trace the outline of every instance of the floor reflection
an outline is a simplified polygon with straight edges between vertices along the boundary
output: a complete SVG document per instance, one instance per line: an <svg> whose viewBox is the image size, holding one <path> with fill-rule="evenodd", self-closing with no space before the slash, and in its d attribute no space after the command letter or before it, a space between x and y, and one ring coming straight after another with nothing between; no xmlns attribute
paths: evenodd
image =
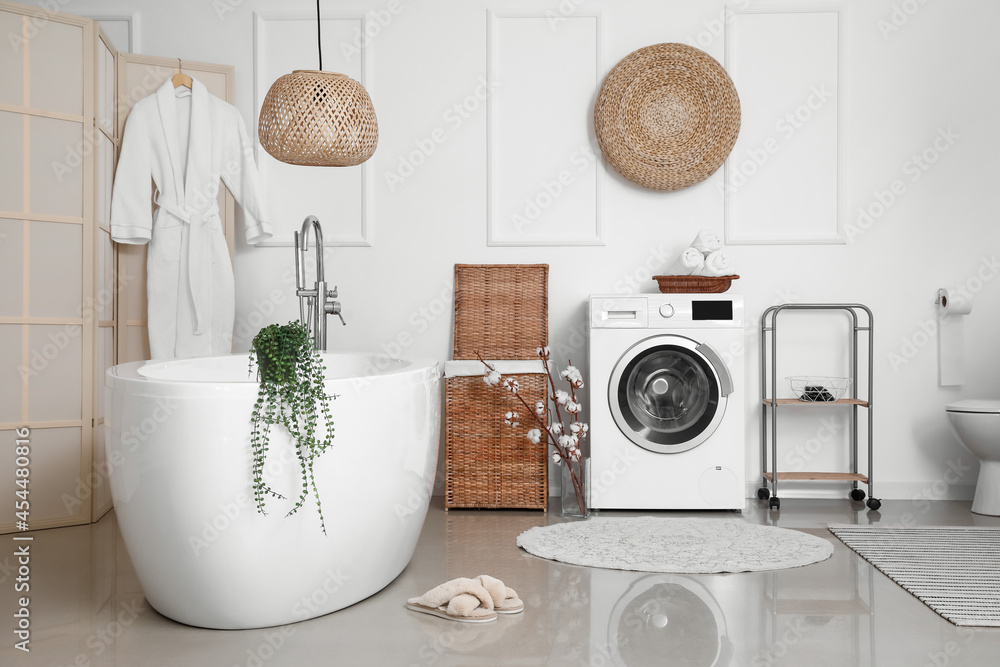
<svg viewBox="0 0 1000 667"><path fill-rule="evenodd" d="M866 666L875 664L874 620L875 592L873 582L874 569L845 549L837 549L828 560L810 567L768 572L765 577L765 591L761 598L761 642L758 650L751 659L750 664L805 664L812 656L821 655L831 664Z"/></svg>
<svg viewBox="0 0 1000 667"><path fill-rule="evenodd" d="M609 658L610 664L622 667L641 667L648 664L651 656L670 656L671 664L687 667L725 667L732 664L734 649L729 635L724 610L708 585L722 581L699 580L690 576L666 574L648 574L644 576L607 570L593 570L590 577L591 585L592 651Z"/></svg>
<svg viewBox="0 0 1000 667"><path fill-rule="evenodd" d="M846 501L787 500L778 513L753 505L742 513L657 512L664 517L735 518L809 532L834 544L832 558L806 567L759 573L700 575L655 574L580 567L534 557L516 548L516 536L532 527L560 521L558 514L526 511L444 511L439 498L435 499L410 566L380 593L334 614L287 626L243 631L212 631L184 626L157 614L145 600L111 513L95 525L36 532L32 548L32 652L15 651L12 640L0 645L0 665L197 666L294 667L328 664L422 667L533 665L633 667L663 664L697 667L939 665L976 667L995 664L1000 650L1000 629L954 627L857 556L826 530L833 523L949 525L1000 525L1000 518L971 515L968 502L885 502L879 513L860 510ZM461 624L407 611L403 602L451 578L493 574L518 591L526 605L525 612L482 625ZM13 610L12 576L1 574L4 593L0 598L1 628L10 639ZM650 514L639 512L601 512L601 518Z"/></svg>

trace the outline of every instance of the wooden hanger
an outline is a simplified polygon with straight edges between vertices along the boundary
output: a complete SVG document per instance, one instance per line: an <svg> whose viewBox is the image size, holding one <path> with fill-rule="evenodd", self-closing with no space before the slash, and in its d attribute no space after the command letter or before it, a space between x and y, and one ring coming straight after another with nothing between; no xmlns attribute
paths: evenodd
<svg viewBox="0 0 1000 667"><path fill-rule="evenodd" d="M177 71L171 79L172 84L175 89L182 86L188 87L189 89L193 87L193 79L181 71L181 59L178 57L178 66Z"/></svg>

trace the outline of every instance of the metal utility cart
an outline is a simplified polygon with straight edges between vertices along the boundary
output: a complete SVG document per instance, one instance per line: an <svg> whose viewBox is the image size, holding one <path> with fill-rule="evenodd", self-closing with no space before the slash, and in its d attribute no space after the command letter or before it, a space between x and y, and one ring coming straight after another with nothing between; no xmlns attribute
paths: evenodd
<svg viewBox="0 0 1000 667"><path fill-rule="evenodd" d="M770 509L779 509L778 480L795 480L852 481L851 499L858 501L866 499L865 491L857 487L859 482L868 486L867 507L876 511L882 503L874 497L872 482L873 452L872 446L873 332L873 318L871 310L862 304L786 304L770 307L762 314L760 337L760 385L762 401L761 427L762 486L757 493L758 499L769 499ZM849 397L817 402L777 398L777 315L786 310L839 310L847 312L851 319L851 347L850 352L851 380ZM827 406L832 410L847 405L851 410L850 430L850 471L842 473L834 472L777 472L777 418L780 406L782 412L802 405ZM858 473L858 416L859 408L866 408L868 458L867 475ZM861 331L867 334L868 351L867 393L863 399L858 397L858 344ZM768 467L768 418L770 418L770 446L773 469ZM770 391L768 391L768 363L770 363ZM770 333L770 350L768 350L768 333ZM863 321L858 318L862 313L866 316Z"/></svg>

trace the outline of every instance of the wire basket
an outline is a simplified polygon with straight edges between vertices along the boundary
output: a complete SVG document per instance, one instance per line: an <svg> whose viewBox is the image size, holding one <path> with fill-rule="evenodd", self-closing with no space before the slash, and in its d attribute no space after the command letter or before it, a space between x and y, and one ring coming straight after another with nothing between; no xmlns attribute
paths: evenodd
<svg viewBox="0 0 1000 667"><path fill-rule="evenodd" d="M841 399L851 387L852 378L821 376L791 376L786 379L792 391L797 399L804 402L831 402Z"/></svg>

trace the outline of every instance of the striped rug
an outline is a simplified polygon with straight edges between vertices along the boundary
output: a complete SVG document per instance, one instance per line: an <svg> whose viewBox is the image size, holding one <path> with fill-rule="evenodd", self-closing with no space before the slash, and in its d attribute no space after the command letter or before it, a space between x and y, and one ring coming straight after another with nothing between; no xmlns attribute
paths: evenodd
<svg viewBox="0 0 1000 667"><path fill-rule="evenodd" d="M972 527L916 527L912 528L842 525L833 525L828 529L849 547L887 576L943 617L958 626L987 626L1000 627L1000 528Z"/></svg>

